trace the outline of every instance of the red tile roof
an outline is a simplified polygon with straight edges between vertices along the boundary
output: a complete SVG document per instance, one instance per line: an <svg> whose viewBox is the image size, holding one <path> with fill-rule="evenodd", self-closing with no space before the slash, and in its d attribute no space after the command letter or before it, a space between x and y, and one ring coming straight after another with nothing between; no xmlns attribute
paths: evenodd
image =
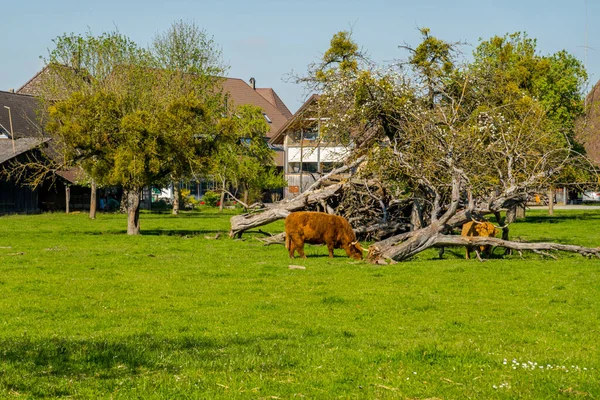
<svg viewBox="0 0 600 400"><path fill-rule="evenodd" d="M249 104L260 107L266 115L271 121L269 124L270 130L267 136L270 138L276 134L287 121L289 117L284 114L279 108L264 97L259 93L259 89L255 90L243 80L235 78L226 78L223 82L223 89L230 94L230 98L233 102L235 106ZM291 117L291 115L279 97L273 92L274 96L278 99Z"/></svg>
<svg viewBox="0 0 600 400"><path fill-rule="evenodd" d="M268 101L273 105L288 119L292 118L292 114L290 111L273 89L269 88L256 88L255 90Z"/></svg>

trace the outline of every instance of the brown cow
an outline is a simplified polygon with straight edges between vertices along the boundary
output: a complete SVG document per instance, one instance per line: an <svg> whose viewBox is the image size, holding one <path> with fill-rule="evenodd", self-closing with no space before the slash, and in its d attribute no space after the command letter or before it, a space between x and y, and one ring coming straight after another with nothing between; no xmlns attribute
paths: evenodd
<svg viewBox="0 0 600 400"><path fill-rule="evenodd" d="M487 221L469 221L463 225L462 229L461 236L472 237L476 236L487 237L495 237L499 231L491 222ZM480 249L475 249L478 259L482 259L479 254L479 250L487 256L489 255L490 248L489 244L484 246L480 246ZM466 246L466 259L470 259L470 252L473 248L470 246Z"/></svg>
<svg viewBox="0 0 600 400"><path fill-rule="evenodd" d="M343 248L346 252L348 256L357 259L362 259L362 249L356 238L351 226L346 219L342 217L319 212L295 212L288 215L285 220L286 244L286 248L289 252L290 258L294 258L296 249L302 258L306 258L303 248L305 243L314 244L326 244L329 251L329 257L333 257L333 252L334 248Z"/></svg>

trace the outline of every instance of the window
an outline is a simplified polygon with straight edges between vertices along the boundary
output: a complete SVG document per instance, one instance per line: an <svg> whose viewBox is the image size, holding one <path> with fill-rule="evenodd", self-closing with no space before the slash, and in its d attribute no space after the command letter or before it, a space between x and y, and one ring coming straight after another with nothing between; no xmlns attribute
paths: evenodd
<svg viewBox="0 0 600 400"><path fill-rule="evenodd" d="M302 165L302 171L308 173L317 173L318 171L318 163L316 162L303 162ZM298 162L289 162L288 165L288 173L300 173L300 163Z"/></svg>
<svg viewBox="0 0 600 400"><path fill-rule="evenodd" d="M298 162L289 162L288 165L288 173L299 173L300 171L300 163Z"/></svg>
<svg viewBox="0 0 600 400"><path fill-rule="evenodd" d="M316 162L306 162L304 163L303 164L303 171L306 172L313 173L317 173L318 171L318 163Z"/></svg>
<svg viewBox="0 0 600 400"><path fill-rule="evenodd" d="M272 123L272 120L268 117L266 113L262 113L262 114L267 122L270 124Z"/></svg>
<svg viewBox="0 0 600 400"><path fill-rule="evenodd" d="M315 140L318 138L319 134L318 126L316 125L315 125L311 127L304 130L304 140Z"/></svg>
<svg viewBox="0 0 600 400"><path fill-rule="evenodd" d="M302 138L305 141L314 141L319 139L319 132L318 125L314 125L314 126L296 131L287 135L292 143L299 143Z"/></svg>

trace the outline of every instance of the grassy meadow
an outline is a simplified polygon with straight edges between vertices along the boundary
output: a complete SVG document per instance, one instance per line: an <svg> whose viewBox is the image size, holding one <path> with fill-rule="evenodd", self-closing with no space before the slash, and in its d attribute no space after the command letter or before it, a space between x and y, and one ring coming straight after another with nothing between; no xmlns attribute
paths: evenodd
<svg viewBox="0 0 600 400"><path fill-rule="evenodd" d="M206 209L181 215L143 214L141 218L142 236L127 237L125 215L101 214L93 222L84 214L50 214L0 217L0 398L211 399L373 398L390 399L600 399L600 261L561 252L558 261L530 253L503 257L499 248L490 261L464 260L463 248L447 249L442 261L432 249L407 262L386 266L376 266L347 258L341 249L329 260L325 246L307 246L308 259L290 261L283 246L263 246L258 231L245 235L243 240L228 239L229 215ZM511 237L531 241L552 241L593 247L600 246L600 210L558 211L551 218L542 210L529 211L527 220L511 225ZM284 229L281 221L260 229L276 233ZM306 270L289 270L289 264L306 266Z"/></svg>

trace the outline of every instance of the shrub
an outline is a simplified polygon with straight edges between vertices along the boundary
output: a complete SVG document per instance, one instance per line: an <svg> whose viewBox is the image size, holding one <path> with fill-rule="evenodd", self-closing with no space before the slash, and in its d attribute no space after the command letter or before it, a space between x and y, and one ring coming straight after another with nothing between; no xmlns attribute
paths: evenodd
<svg viewBox="0 0 600 400"><path fill-rule="evenodd" d="M186 189L182 189L181 192L181 197L183 205L184 208L189 209L194 209L199 206L200 202L194 196L190 194L190 190Z"/></svg>
<svg viewBox="0 0 600 400"><path fill-rule="evenodd" d="M219 193L212 191L206 191L203 196L203 200L205 204L212 207L216 207L221 197Z"/></svg>
<svg viewBox="0 0 600 400"><path fill-rule="evenodd" d="M170 204L165 200L163 199L161 199L155 202L152 202L151 207L152 210L159 211L165 211L171 208Z"/></svg>
<svg viewBox="0 0 600 400"><path fill-rule="evenodd" d="M110 211L115 211L119 209L120 207L120 203L116 199L110 198L107 203L107 209Z"/></svg>

